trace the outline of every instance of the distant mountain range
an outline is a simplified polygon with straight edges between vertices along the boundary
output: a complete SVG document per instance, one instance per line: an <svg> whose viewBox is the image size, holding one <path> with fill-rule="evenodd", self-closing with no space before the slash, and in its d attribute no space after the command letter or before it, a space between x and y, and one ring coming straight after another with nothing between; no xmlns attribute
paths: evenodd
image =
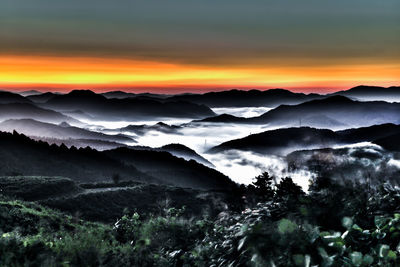
<svg viewBox="0 0 400 267"><path fill-rule="evenodd" d="M298 104L313 99L323 98L324 96L313 94L294 93L283 89L272 89L264 91L254 90L245 91L241 90L237 90L233 90L217 92L211 92L203 94L196 94L176 95L165 99L167 100L182 101L186 101L199 104L203 104L212 107L275 107L282 104Z"/></svg>
<svg viewBox="0 0 400 267"><path fill-rule="evenodd" d="M101 95L88 90L76 90L67 94L54 96L42 105L45 107L60 111L69 110L80 110L100 119L107 120L123 119L128 120L137 119L141 117L171 117L194 118L199 118L214 115L216 114L209 108L205 106L182 101L181 102L173 101L162 101L133 98L127 98L121 99L113 98L109 99Z"/></svg>
<svg viewBox="0 0 400 267"><path fill-rule="evenodd" d="M203 104L212 107L276 107L283 104L290 105L300 104L306 101L314 100L336 95L346 96L358 100L366 101L381 100L393 102L394 101L400 102L400 87L387 87L389 88L372 86L358 86L347 90L341 91L326 95L316 94L295 93L284 89L272 89L263 91L259 90L252 90L246 91L233 89L233 90L217 92L212 92L201 94L189 94L177 95L166 98L166 100L181 100L199 104Z"/></svg>
<svg viewBox="0 0 400 267"><path fill-rule="evenodd" d="M58 124L64 122L76 124L80 124L80 122L73 118L52 110L39 107L33 104L27 103L10 103L8 104L0 104L0 120L17 119L32 119L44 122L54 123Z"/></svg>
<svg viewBox="0 0 400 267"><path fill-rule="evenodd" d="M144 98L151 98L164 99L169 97L172 95L162 94L144 93L134 94L136 93L130 93L122 91L109 91L111 92L102 93L102 95L108 98L119 98L119 99L135 97Z"/></svg>

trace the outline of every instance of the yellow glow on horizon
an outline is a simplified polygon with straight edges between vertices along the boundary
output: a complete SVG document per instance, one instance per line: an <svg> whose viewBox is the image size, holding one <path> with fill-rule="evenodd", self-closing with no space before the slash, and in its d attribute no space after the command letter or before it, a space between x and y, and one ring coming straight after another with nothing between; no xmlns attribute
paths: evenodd
<svg viewBox="0 0 400 267"><path fill-rule="evenodd" d="M29 87L40 85L61 86L67 87L85 85L97 87L102 85L107 86L137 87L142 86L151 87L188 86L206 86L219 87L230 86L237 87L250 86L254 87L275 85L290 86L303 86L312 85L317 87L326 86L336 87L335 86L348 84L352 82L382 85L399 82L400 72L400 64L361 64L322 66L263 66L247 67L234 66L230 67L200 66L185 64L176 64L152 61L102 58L29 56L15 55L0 55L0 86Z"/></svg>

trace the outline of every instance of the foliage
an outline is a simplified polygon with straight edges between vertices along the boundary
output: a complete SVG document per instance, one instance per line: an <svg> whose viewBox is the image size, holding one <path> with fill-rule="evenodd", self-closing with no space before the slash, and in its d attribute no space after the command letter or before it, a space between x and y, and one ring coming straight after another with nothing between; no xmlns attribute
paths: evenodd
<svg viewBox="0 0 400 267"><path fill-rule="evenodd" d="M337 184L325 179L317 180L306 194L288 178L281 179L279 183L273 186L268 183L269 176L264 175L265 180L259 184L259 188L268 188L269 198L257 195L253 198L259 202L240 211L225 210L216 217L209 216L189 218L186 214L186 207L176 208L166 204L159 213L149 214L126 210L126 213L113 223L89 222L32 202L27 202L4 196L0 198L0 266L264 266L391 266L400 264L400 190L387 184L371 190L368 185L354 184ZM234 193L249 196L256 188L250 187Z"/></svg>

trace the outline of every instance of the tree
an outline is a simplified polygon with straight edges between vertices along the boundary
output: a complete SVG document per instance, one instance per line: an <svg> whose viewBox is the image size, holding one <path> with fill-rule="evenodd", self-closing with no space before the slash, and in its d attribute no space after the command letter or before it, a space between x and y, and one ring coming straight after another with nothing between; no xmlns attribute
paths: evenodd
<svg viewBox="0 0 400 267"><path fill-rule="evenodd" d="M255 181L251 184L254 188L255 193L259 196L263 198L268 199L272 198L274 195L274 187L273 189L274 177L270 176L268 172L263 172L262 174L256 177L255 176Z"/></svg>
<svg viewBox="0 0 400 267"><path fill-rule="evenodd" d="M290 177L286 177L281 180L279 184L276 185L276 197L281 198L287 198L285 197L292 198L290 197L296 198L302 195L304 195L304 193L301 187L293 182L293 181Z"/></svg>
<svg viewBox="0 0 400 267"><path fill-rule="evenodd" d="M113 182L116 184L118 184L120 181L120 175L118 174L113 174L112 177Z"/></svg>

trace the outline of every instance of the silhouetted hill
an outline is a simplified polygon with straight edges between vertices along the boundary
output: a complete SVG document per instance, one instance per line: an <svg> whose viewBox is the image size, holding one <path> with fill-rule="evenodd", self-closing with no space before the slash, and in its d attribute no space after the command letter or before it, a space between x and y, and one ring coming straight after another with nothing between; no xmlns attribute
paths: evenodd
<svg viewBox="0 0 400 267"><path fill-rule="evenodd" d="M0 120L15 119L32 119L44 122L55 123L59 124L64 121L71 123L79 124L79 121L55 111L38 107L32 104L24 103L14 103L10 104L0 104Z"/></svg>
<svg viewBox="0 0 400 267"><path fill-rule="evenodd" d="M0 130L2 131L13 132L14 130L20 133L24 134L28 136L32 136L49 138L68 139L95 139L103 141L120 142L120 143L131 142L135 141L131 138L126 136L120 135L109 135L97 132L93 132L88 130L76 127L71 126L65 123L58 125L36 121L31 119L22 119L18 120L8 120L0 123Z"/></svg>
<svg viewBox="0 0 400 267"><path fill-rule="evenodd" d="M28 90L26 91L18 92L19 95L26 97L28 96L41 94L42 92L35 90Z"/></svg>
<svg viewBox="0 0 400 267"><path fill-rule="evenodd" d="M194 122L210 122L227 123L242 123L247 121L246 118L238 117L233 115L227 114L221 114L221 115L210 117L205 118L201 120L194 120Z"/></svg>
<svg viewBox="0 0 400 267"><path fill-rule="evenodd" d="M213 153L231 149L245 150L262 153L284 154L289 151L293 151L297 149L322 147L321 146L325 147L336 144L341 143L341 136L335 133L334 131L326 129L318 129L307 127L302 127L300 128L292 128L272 130L261 133L250 135L244 138L228 141L216 146L209 150L209 152Z"/></svg>
<svg viewBox="0 0 400 267"><path fill-rule="evenodd" d="M351 126L356 127L362 127L377 124L389 123L400 124L400 103L389 103L382 101L365 102L355 101L343 96L337 95L321 99L314 100L295 105L282 105L257 117L247 118L240 118L228 115L222 115L204 119L203 121L221 122L230 123L268 124L270 126L282 127L305 126L321 128L343 128Z"/></svg>
<svg viewBox="0 0 400 267"><path fill-rule="evenodd" d="M214 165L203 157L198 154L193 150L181 144L170 144L160 147L159 149L163 151L166 151L172 154L177 157L181 157L185 159L186 160L194 160L202 164L210 167L214 167Z"/></svg>
<svg viewBox="0 0 400 267"><path fill-rule="evenodd" d="M133 165L139 169L139 170L164 181L168 181L172 184L185 187L213 189L214 188L229 188L233 183L228 177L211 168L205 166L193 160L187 161L181 158L177 158L168 152L147 150L137 150L126 148L119 148L102 152L114 159L117 159L127 165Z"/></svg>
<svg viewBox="0 0 400 267"><path fill-rule="evenodd" d="M335 132L328 129L319 129L307 127L295 128L288 128L266 131L261 133L250 135L246 137L225 142L210 149L209 152L213 153L231 149L245 150L262 153L285 154L292 151L297 150L320 148L329 147L333 145L338 145L353 144L363 142L372 142L379 145L383 143L385 139L390 140L395 140L395 138L400 132L400 125L390 124L384 124L367 127L349 129ZM388 146L391 143L387 142Z"/></svg>
<svg viewBox="0 0 400 267"><path fill-rule="evenodd" d="M28 99L18 94L13 93L4 91L0 91L0 104L20 103L30 103L32 102Z"/></svg>
<svg viewBox="0 0 400 267"><path fill-rule="evenodd" d="M134 93L130 93L122 91L109 91L111 92L107 92L100 94L108 98L121 98L119 99L125 98L134 97L137 95Z"/></svg>
<svg viewBox="0 0 400 267"><path fill-rule="evenodd" d="M143 135L152 130L161 132L166 133L177 133L178 130L182 128L181 126L171 125L161 122L159 122L153 125L129 125L120 129L121 132L128 131L128 132L132 132L138 135Z"/></svg>
<svg viewBox="0 0 400 267"><path fill-rule="evenodd" d="M58 94L56 94L51 92L48 92L39 94L31 95L30 95L25 98L27 98L33 102L38 103L44 103L48 101L52 98Z"/></svg>
<svg viewBox="0 0 400 267"><path fill-rule="evenodd" d="M108 92L102 93L102 95L108 98L117 98L121 99L126 98L131 98L135 97L137 98L141 98L146 99L144 98L156 100L159 99L164 99L170 96L170 95L161 94L145 93L130 93L122 91L112 91Z"/></svg>
<svg viewBox="0 0 400 267"><path fill-rule="evenodd" d="M252 90L246 91L233 89L233 90L217 92L211 92L203 94L196 94L176 95L166 99L169 100L181 100L199 104L203 104L212 107L274 107L283 104L296 104L313 99L324 97L316 94L307 95L302 93L295 93L282 89L272 89L264 91L256 90Z"/></svg>
<svg viewBox="0 0 400 267"><path fill-rule="evenodd" d="M361 85L348 90L340 91L334 93L331 95L340 95L360 99L358 100L368 101L379 100L392 102L396 102L400 101L400 87L393 86L385 88L386 87L370 86Z"/></svg>
<svg viewBox="0 0 400 267"><path fill-rule="evenodd" d="M73 146L77 148L84 148L89 147L100 151L112 149L120 147L125 147L129 146L121 143L111 141L107 141L92 139L65 139L53 138L45 137L29 136L32 140L42 141L46 142L50 144L55 144L59 146L63 144L69 148Z"/></svg>
<svg viewBox="0 0 400 267"><path fill-rule="evenodd" d="M338 134L342 136L346 141L353 142L366 142L364 141L372 142L378 139L384 138L396 134L400 133L400 125L397 125L389 123L387 124L375 125L367 127L356 128L343 130L341 131L337 131Z"/></svg>
<svg viewBox="0 0 400 267"><path fill-rule="evenodd" d="M146 182L204 189L225 189L235 185L229 178L218 172L194 161L188 161L175 157L167 152L162 152L146 150L136 150L125 148L119 148L100 152L90 148L80 149L52 145L39 141L35 141L23 135L0 132L0 176L20 174L30 176L60 176L67 177L80 182L110 181L113 174L119 174L122 180L132 180Z"/></svg>
<svg viewBox="0 0 400 267"><path fill-rule="evenodd" d="M306 126L324 128L328 127L341 128L345 125L356 127L362 127L376 124L391 123L400 124L400 104L396 103L389 103L381 101L365 102L354 101L344 96L333 96L324 99L314 100L297 105L282 105L257 117L246 119L246 123L257 123L268 124L272 126L286 126L286 127L302 125ZM315 118L322 117L327 117L331 120L326 124L320 119L315 120ZM332 121L337 121L338 125L332 125Z"/></svg>
<svg viewBox="0 0 400 267"><path fill-rule="evenodd" d="M132 98L127 98L119 99L115 98L109 99L104 96L88 90L74 90L68 94L55 96L45 103L45 106L58 110L75 110L77 109L102 119L135 119L139 117L146 117L150 116L157 117L181 117L196 118L210 116L215 114L212 110L205 106L182 101L161 101Z"/></svg>

